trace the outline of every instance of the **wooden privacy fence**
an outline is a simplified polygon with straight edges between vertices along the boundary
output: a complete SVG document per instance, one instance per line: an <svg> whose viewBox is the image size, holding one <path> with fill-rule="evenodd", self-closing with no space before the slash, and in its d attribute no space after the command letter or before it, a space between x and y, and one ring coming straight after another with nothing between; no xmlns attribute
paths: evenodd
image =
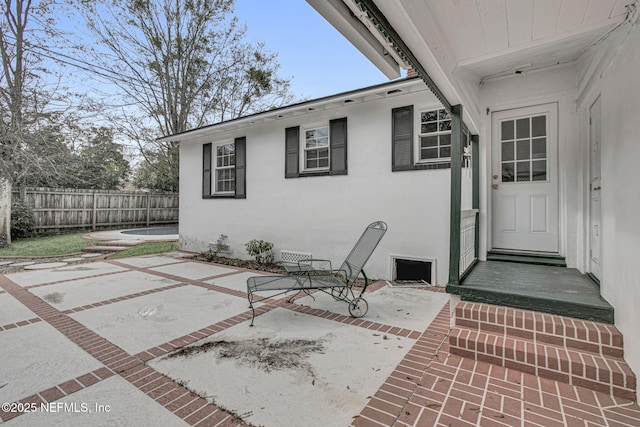
<svg viewBox="0 0 640 427"><path fill-rule="evenodd" d="M35 222L34 231L44 233L62 231L73 229L90 229L120 227L145 226L174 223L178 223L178 193L157 193L122 191L37 188L22 188L14 191L13 198L18 198L33 210Z"/></svg>

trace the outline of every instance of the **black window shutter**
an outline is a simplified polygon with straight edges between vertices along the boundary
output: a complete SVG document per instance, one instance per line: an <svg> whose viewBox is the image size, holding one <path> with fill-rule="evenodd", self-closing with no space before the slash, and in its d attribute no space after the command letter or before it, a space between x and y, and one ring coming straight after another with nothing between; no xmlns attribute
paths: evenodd
<svg viewBox="0 0 640 427"><path fill-rule="evenodd" d="M330 121L330 169L332 175L347 175L347 117Z"/></svg>
<svg viewBox="0 0 640 427"><path fill-rule="evenodd" d="M392 109L392 171L408 170L413 168L413 106L407 106L403 107Z"/></svg>
<svg viewBox="0 0 640 427"><path fill-rule="evenodd" d="M211 196L212 172L212 143L208 143L203 145L203 161L202 184L202 197L207 198Z"/></svg>
<svg viewBox="0 0 640 427"><path fill-rule="evenodd" d="M299 147L300 141L299 137L300 129L298 126L285 129L285 178L294 178L299 177Z"/></svg>
<svg viewBox="0 0 640 427"><path fill-rule="evenodd" d="M235 149L235 198L246 198L246 137L242 137L234 139Z"/></svg>

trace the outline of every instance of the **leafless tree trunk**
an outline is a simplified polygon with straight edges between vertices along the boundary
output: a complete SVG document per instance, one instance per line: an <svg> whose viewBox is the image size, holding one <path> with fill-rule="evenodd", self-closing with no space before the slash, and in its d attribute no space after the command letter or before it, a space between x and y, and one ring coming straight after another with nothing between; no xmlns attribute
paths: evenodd
<svg viewBox="0 0 640 427"><path fill-rule="evenodd" d="M2 97L2 136L0 154L0 221L0 243L10 244L11 240L10 232L11 210L11 192L13 184L13 171L16 148L20 146L23 127L23 100L25 76L25 49L24 42L25 32L31 12L32 0L3 0L3 15L0 24L0 53L2 60L2 69L0 93Z"/></svg>

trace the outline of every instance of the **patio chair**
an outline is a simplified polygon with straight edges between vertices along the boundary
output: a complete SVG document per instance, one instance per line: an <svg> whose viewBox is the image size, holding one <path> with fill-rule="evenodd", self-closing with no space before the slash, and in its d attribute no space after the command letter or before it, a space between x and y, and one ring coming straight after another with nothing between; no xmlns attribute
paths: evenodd
<svg viewBox="0 0 640 427"><path fill-rule="evenodd" d="M298 263L284 267L288 274L284 276L259 276L247 278L247 288L248 298L252 314L251 326L253 326L255 315L254 303L269 298L292 291L296 292L289 300L302 292L308 293L312 290L318 290L332 295L335 300L347 302L350 315L357 318L364 316L368 310L368 302L362 297L369 283L363 268L387 230L387 224L382 221L377 221L368 225L358 241L337 271L333 269L329 260L313 259L300 260ZM361 273L365 281L357 298L352 289ZM282 291L255 301L254 294L261 291Z"/></svg>

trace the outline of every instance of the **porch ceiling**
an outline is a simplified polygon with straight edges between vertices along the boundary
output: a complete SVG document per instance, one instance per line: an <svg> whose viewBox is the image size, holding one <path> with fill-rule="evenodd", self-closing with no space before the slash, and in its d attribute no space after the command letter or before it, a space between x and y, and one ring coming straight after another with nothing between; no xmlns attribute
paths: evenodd
<svg viewBox="0 0 640 427"><path fill-rule="evenodd" d="M447 2L439 0L394 0L397 7L405 10L406 16L410 16L419 30L419 35L431 48L446 48L453 60L454 72L459 68L467 71L477 78L485 78L545 67L575 60L591 45L624 20L627 11L625 6L634 0L520 0L516 2L504 0L463 0ZM431 31L426 31L427 26L436 24L441 40L435 40Z"/></svg>

